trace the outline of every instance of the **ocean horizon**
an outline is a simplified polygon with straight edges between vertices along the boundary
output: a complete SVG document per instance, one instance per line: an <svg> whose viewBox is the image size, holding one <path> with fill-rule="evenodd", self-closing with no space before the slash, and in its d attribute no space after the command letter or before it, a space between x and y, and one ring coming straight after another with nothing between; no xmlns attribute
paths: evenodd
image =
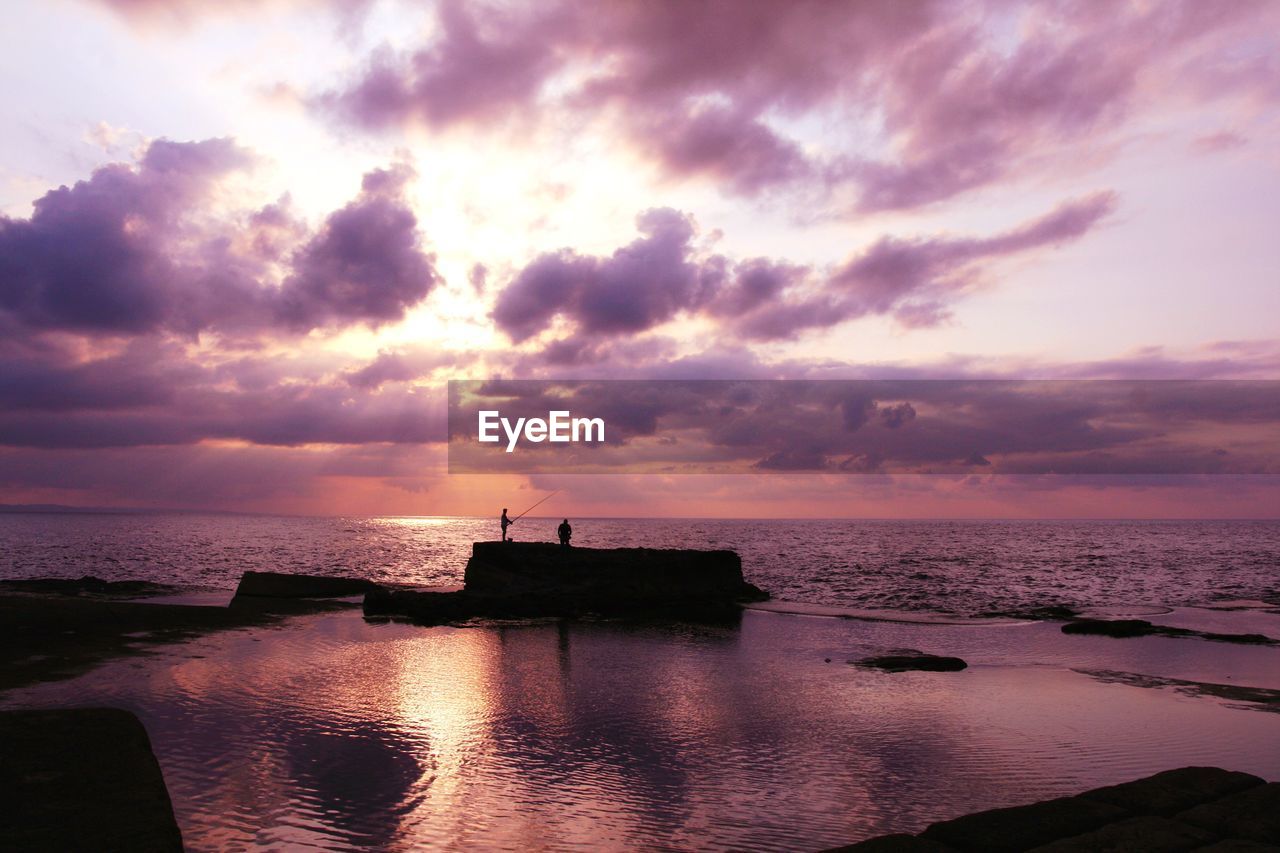
<svg viewBox="0 0 1280 853"><path fill-rule="evenodd" d="M1204 604L1229 599L1260 599L1275 593L1274 566L1280 563L1280 521L1253 519L1226 520L736 519L575 518L574 544L583 547L709 548L734 550L742 557L744 576L782 600L826 606L933 612L978 616L1056 606L1083 607ZM0 578L98 576L105 580L136 580L226 590L234 589L245 570L362 577L381 582L435 586L458 585L473 542L500 538L497 518L437 516L278 516L153 511L121 513L0 513ZM516 541L554 541L557 516L523 518L510 529Z"/></svg>

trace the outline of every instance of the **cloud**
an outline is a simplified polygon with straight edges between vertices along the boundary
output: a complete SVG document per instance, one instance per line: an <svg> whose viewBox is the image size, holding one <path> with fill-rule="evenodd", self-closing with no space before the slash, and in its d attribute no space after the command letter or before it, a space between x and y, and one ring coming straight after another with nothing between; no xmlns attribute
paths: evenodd
<svg viewBox="0 0 1280 853"><path fill-rule="evenodd" d="M0 308L30 327L134 333L165 326L190 328L192 321L184 292L195 278L177 249L168 252L166 244L180 242L176 220L206 198L218 178L249 164L250 156L227 138L194 143L152 142L136 169L119 163L97 169L90 180L53 190L36 201L31 219L0 218Z"/></svg>
<svg viewBox="0 0 1280 853"><path fill-rule="evenodd" d="M0 314L32 330L61 330L100 335L133 335L162 332L195 335L207 329L242 334L274 328L296 332L362 322L373 326L400 318L439 282L432 256L422 250L415 216L397 195L411 174L402 167L370 172L357 199L329 216L314 234L290 213L287 199L257 210L222 211L219 195L223 180L252 166L253 156L228 138L195 142L152 141L135 167L118 162L97 169L88 180L50 191L36 201L30 219L0 218Z"/></svg>
<svg viewBox="0 0 1280 853"><path fill-rule="evenodd" d="M1021 7L975 0L958 15L953 4L934 2L790 2L616 3L593 7L554 0L515 6L441 2L431 36L414 50L373 52L360 74L313 100L319 108L359 127L380 130L402 124L488 128L516 117L584 128L649 159L667 178L708 180L728 194L750 196L782 190L837 215L917 208L1057 164L1075 165L1148 113L1189 100L1199 103L1280 96L1274 57L1275 8L1264 3L1112 3L1104 15L1088 4L1064 3ZM813 145L799 142L805 127L822 126Z"/></svg>
<svg viewBox="0 0 1280 853"><path fill-rule="evenodd" d="M424 378L436 370L446 367L460 369L476 361L477 354L470 352L458 352L438 350L421 347L406 348L380 351L376 358L363 367L345 374L346 382L354 388L375 391L389 383L408 382Z"/></svg>
<svg viewBox="0 0 1280 853"><path fill-rule="evenodd" d="M178 28L190 26L204 19L258 12L274 7L294 7L328 9L334 11L347 26L359 21L373 4L374 0L223 0L217 3L210 3L203 0L88 0L109 9L129 22L146 26L156 24Z"/></svg>
<svg viewBox="0 0 1280 853"><path fill-rule="evenodd" d="M606 257L585 256L568 249L541 255L520 270L499 294L492 318L518 344L551 329L558 317L572 323L570 334L545 344L547 361L573 364L581 352L596 349L601 338L642 333L683 315L714 320L723 335L749 340L792 339L808 329L826 328L863 316L892 314L906 326L936 325L949 315L947 306L989 277L990 266L1001 259L1078 240L1101 222L1118 204L1114 193L1103 192L1066 202L1042 217L989 237L883 238L828 272L759 257L735 262L723 256L703 254L694 246L695 227L691 217L669 209L649 210L640 216L636 225L644 236Z"/></svg>
<svg viewBox="0 0 1280 853"><path fill-rule="evenodd" d="M542 331L557 315L572 317L583 334L628 334L643 331L669 319L702 298L701 268L692 261L694 226L690 217L665 207L646 211L637 217L637 228L644 236L605 258L584 256L567 249L540 256L521 270L499 295L492 316L497 325L518 343Z"/></svg>
<svg viewBox="0 0 1280 853"><path fill-rule="evenodd" d="M758 119L726 107L708 106L673 116L654 117L647 127L637 127L635 132L657 147L656 152L668 173L677 176L706 176L714 179L734 193L752 196L769 187L792 182L808 175L813 167L797 144L780 136Z"/></svg>
<svg viewBox="0 0 1280 853"><path fill-rule="evenodd" d="M303 331L323 325L363 321L373 326L402 319L407 309L422 300L440 280L434 268L434 256L423 252L415 215L400 198L400 192L412 173L404 169L376 170L365 176L360 197L329 216L319 231L292 256L292 274L284 281L274 305L275 314L286 326Z"/></svg>
<svg viewBox="0 0 1280 853"><path fill-rule="evenodd" d="M161 368L137 359L108 359L60 368L7 365L0 369L0 398L7 403L0 415L0 446L39 448L93 448L196 444L207 440L234 440L258 445L293 446L320 444L353 445L372 443L421 444L442 441L445 434L443 397L438 390L407 387L372 389L324 379L302 382L281 372L272 381L248 387L228 387L215 371L171 349L151 355L163 355L170 363ZM55 390L39 384L42 380L63 381Z"/></svg>
<svg viewBox="0 0 1280 853"><path fill-rule="evenodd" d="M1223 131L1198 137L1192 142L1191 147L1194 152L1201 154L1213 154L1235 149L1246 145L1248 140L1240 134L1230 131Z"/></svg>
<svg viewBox="0 0 1280 853"><path fill-rule="evenodd" d="M406 122L418 122L437 128L464 121L498 120L511 108L529 106L557 64L552 43L543 36L554 28L555 13L534 14L517 10L470 6L457 0L443 0L438 5L439 37L428 46L405 55L384 48L373 53L358 78L351 87L320 96L317 105L368 129Z"/></svg>
<svg viewBox="0 0 1280 853"><path fill-rule="evenodd" d="M1114 209L1117 201L1115 193L1103 192L1065 203L1049 214L1012 230L987 238L932 238L905 240L885 237L835 271L830 280L834 290L847 294L851 301L846 311L854 314L887 313L900 306L908 298L923 298L932 303L952 292L966 289L973 279L975 262L1065 243L1081 237Z"/></svg>

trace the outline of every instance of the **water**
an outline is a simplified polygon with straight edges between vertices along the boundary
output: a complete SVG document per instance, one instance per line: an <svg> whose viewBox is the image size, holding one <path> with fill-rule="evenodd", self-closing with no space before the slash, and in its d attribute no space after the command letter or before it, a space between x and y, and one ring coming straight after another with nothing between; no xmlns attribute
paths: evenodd
<svg viewBox="0 0 1280 853"><path fill-rule="evenodd" d="M785 600L918 620L838 619L749 610L736 623L711 625L552 621L459 628L366 623L354 610L295 617L273 627L224 631L106 663L79 677L0 694L0 707L116 706L134 710L148 727L188 849L805 850L833 846L973 811L1065 795L1183 765L1219 765L1280 781L1280 649L1159 637L1123 640L1062 634L1057 624L1023 619L975 620L973 614L1062 603L1210 630L1280 634L1276 607L1280 522L834 522L575 519L575 542L584 545L733 547L742 554L747 577ZM133 578L230 590L245 569L342 574L429 584L458 583L471 542L494 534L490 519L331 519L149 514L145 515L0 515L0 575ZM849 660L902 647L962 656L970 665L964 672L887 674L848 665ZM520 538L550 538L558 519L525 519ZM1232 692L1239 685L1274 690L1270 704Z"/></svg>
<svg viewBox="0 0 1280 853"><path fill-rule="evenodd" d="M151 734L189 849L581 849L814 850L886 832L918 830L934 819L1076 792L1187 764L1219 765L1280 779L1280 715L1160 688L1156 676L1280 687L1278 650L1158 638L1125 641L1062 635L1051 622L981 627L821 619L748 611L737 626L560 623L459 629L366 624L355 611L297 618L276 629L226 632L162 650L153 657L112 662L78 679L12 691L0 705L106 704L135 710ZM845 659L904 645L961 655L971 663L965 672L887 674L849 666ZM1088 673L1149 672L1148 686L1133 686Z"/></svg>
<svg viewBox="0 0 1280 853"><path fill-rule="evenodd" d="M1224 599L1269 599L1280 595L1280 521L808 521L575 519L575 544L590 547L638 546L731 548L742 554L745 576L780 599L826 605L975 615L1055 604L1083 606L1199 604ZM472 541L496 537L495 520L467 518L307 518L173 514L108 515L0 514L0 577L95 575L107 579L140 579L232 590L245 569L363 576L377 580L435 584L459 584ZM554 541L555 518L526 518L512 530L521 538Z"/></svg>

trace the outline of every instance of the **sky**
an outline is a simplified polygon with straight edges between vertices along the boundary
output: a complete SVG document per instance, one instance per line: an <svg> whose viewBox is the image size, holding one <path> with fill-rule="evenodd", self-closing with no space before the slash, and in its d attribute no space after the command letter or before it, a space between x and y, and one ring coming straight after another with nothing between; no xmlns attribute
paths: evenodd
<svg viewBox="0 0 1280 853"><path fill-rule="evenodd" d="M450 379L1280 379L1280 4L1264 2L831 2L405 3L388 0L49 0L0 8L0 502L209 509L316 514L486 515L561 488L554 512L575 515L782 517L1280 516L1280 480L1268 474L850 473L824 454L784 470L731 475L448 473L444 385ZM1103 425L1078 411L1079 429L1102 433Z"/></svg>

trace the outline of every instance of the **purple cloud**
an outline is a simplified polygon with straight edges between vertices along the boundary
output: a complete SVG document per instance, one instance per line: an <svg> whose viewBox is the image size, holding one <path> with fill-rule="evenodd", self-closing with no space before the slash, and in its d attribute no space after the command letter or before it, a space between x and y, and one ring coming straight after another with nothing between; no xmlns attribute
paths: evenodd
<svg viewBox="0 0 1280 853"><path fill-rule="evenodd" d="M285 325L302 331L324 325L360 321L375 325L402 319L407 309L422 300L441 279L434 270L434 256L423 252L415 215L400 198L400 192L411 173L401 170L375 170L364 177L361 197L330 215L318 233L296 252L292 259L293 273L282 284L274 311Z"/></svg>
<svg viewBox="0 0 1280 853"><path fill-rule="evenodd" d="M36 201L30 219L0 218L0 315L32 330L63 330L93 334L139 334L168 332L191 336L210 328L233 333L279 328L302 332L321 326L362 322L374 325L398 319L439 281L431 257L422 250L415 217L397 194L408 176L403 168L370 172L358 199L330 216L314 235L290 214L286 200L257 210L208 215L219 180L252 164L251 155L227 138L199 142L153 141L137 165L113 164L97 169L89 179L50 191ZM272 267L284 259L288 275L278 283Z"/></svg>
<svg viewBox="0 0 1280 853"><path fill-rule="evenodd" d="M30 220L0 217L0 308L27 326L105 332L142 332L165 326L189 329L192 324L184 284L193 277L184 259L165 250L177 217L202 200L219 177L247 165L250 156L227 138L194 143L175 143L163 140L152 143L136 169L118 163L102 167L88 180L54 190L37 200Z"/></svg>
<svg viewBox="0 0 1280 853"><path fill-rule="evenodd" d="M350 88L323 96L317 100L322 107L365 127L375 128L408 121L441 127L461 121L498 120L510 109L529 105L558 64L553 43L545 37L554 27L555 12L541 16L511 10L469 6L457 0L443 0L438 4L440 32L436 42L406 55L398 55L385 48L374 53L357 81Z"/></svg>
<svg viewBox="0 0 1280 853"><path fill-rule="evenodd" d="M691 219L670 209L647 211L638 223L644 236L606 258L586 256L567 250L540 256L522 269L498 296L492 319L517 344L548 330L558 316L572 322L571 336L547 344L544 353L549 363L576 363L603 338L644 332L679 316L706 316L719 321L728 336L751 340L791 339L809 329L826 328L863 316L892 314L906 326L935 325L949 315L947 306L988 275L990 265L1004 258L1077 240L1099 224L1116 206L1116 195L1105 191L1066 203L1042 217L991 237L882 238L824 276L802 266L760 258L735 263L722 256L699 254L692 243L694 229Z"/></svg>
<svg viewBox="0 0 1280 853"><path fill-rule="evenodd" d="M525 267L498 297L492 316L496 324L518 343L542 331L556 315L571 316L585 335L629 334L649 329L702 299L703 284L700 267L692 260L694 227L689 217L670 209L653 209L638 215L637 228L644 236L605 258L582 256L568 250L542 255Z"/></svg>
<svg viewBox="0 0 1280 853"><path fill-rule="evenodd" d="M636 128L634 132L649 144L656 145L656 154L669 174L680 176L702 175L716 180L733 192L750 196L770 187L795 181L808 175L813 168L797 144L782 137L756 118L729 108L710 106L695 109L691 112L665 116L654 116L651 125Z"/></svg>
<svg viewBox="0 0 1280 853"><path fill-rule="evenodd" d="M708 178L728 193L752 196L780 188L811 200L826 195L832 213L916 208L1043 167L1045 162L1074 162L1078 145L1095 149L1145 110L1159 107L1166 91L1208 102L1249 94L1272 99L1280 95L1275 63L1275 7L1264 3L1112 3L1104 14L1087 4L1067 3L1020 7L977 1L957 15L952 4L933 2L789 2L616 3L592 8L555 0L520 8L440 4L438 26L427 43L404 55L377 52L356 78L316 102L364 128L419 122L435 127L503 123L513 116L589 122L651 160L670 176ZM835 130L824 149L806 149L785 129L816 118Z"/></svg>

